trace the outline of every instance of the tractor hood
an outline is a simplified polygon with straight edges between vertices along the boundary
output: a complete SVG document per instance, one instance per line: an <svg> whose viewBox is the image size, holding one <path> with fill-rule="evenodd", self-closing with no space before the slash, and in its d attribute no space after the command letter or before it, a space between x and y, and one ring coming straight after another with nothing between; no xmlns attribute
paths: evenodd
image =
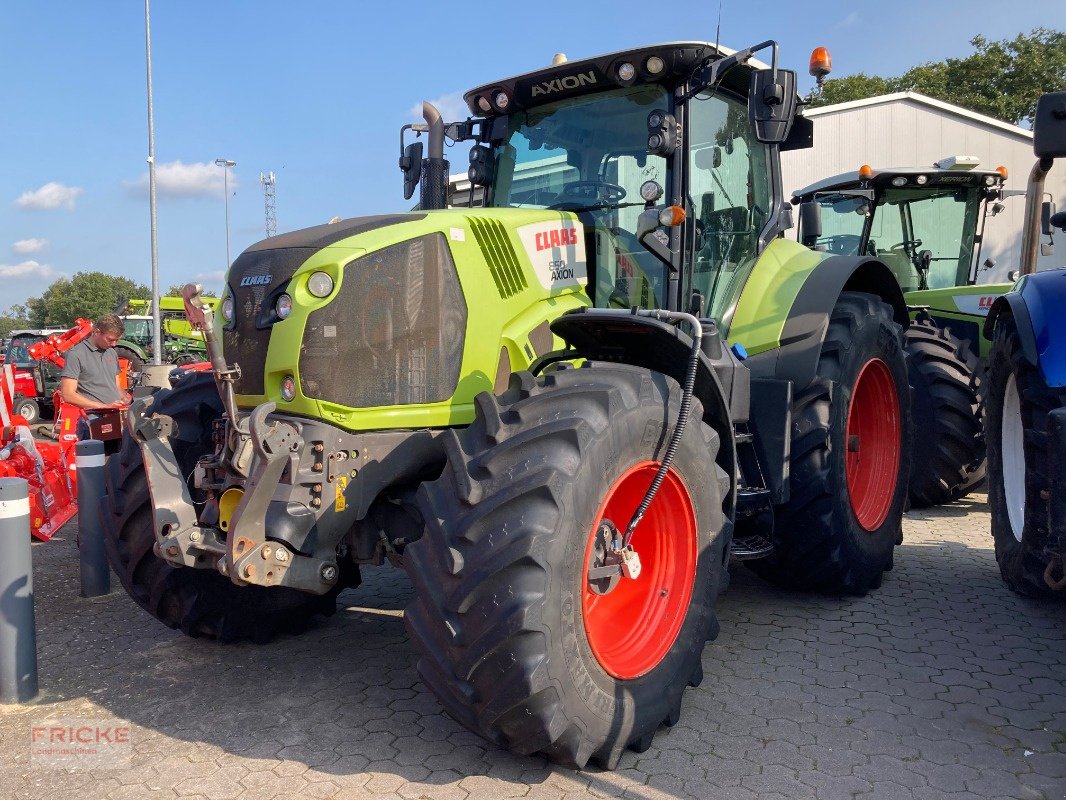
<svg viewBox="0 0 1066 800"><path fill-rule="evenodd" d="M459 393L464 401L493 386L502 348L514 362L504 338L507 326L536 306L545 317L587 303L584 229L573 214L561 211L510 209L461 209L356 218L274 237L249 247L232 265L217 319L227 362L241 368L235 391L241 408L273 400L280 411L329 419L351 429L366 427L354 420L369 408L432 407L453 409ZM550 339L530 348L533 357L551 345Z"/></svg>

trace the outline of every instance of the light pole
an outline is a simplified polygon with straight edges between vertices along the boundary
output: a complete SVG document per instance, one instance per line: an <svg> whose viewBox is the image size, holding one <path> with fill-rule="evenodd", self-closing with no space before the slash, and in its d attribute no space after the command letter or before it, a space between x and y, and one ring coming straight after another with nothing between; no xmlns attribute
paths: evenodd
<svg viewBox="0 0 1066 800"><path fill-rule="evenodd" d="M217 158L214 163L223 168L224 174L225 215L226 237L226 270L231 265L230 252L229 218L228 213L228 170L236 165L235 161L222 158Z"/></svg>
<svg viewBox="0 0 1066 800"><path fill-rule="evenodd" d="M150 217L151 287L153 330L152 364L157 365L162 363L161 323L158 260L155 158L151 52L150 17L149 0L145 0L146 67L148 124L148 150Z"/></svg>

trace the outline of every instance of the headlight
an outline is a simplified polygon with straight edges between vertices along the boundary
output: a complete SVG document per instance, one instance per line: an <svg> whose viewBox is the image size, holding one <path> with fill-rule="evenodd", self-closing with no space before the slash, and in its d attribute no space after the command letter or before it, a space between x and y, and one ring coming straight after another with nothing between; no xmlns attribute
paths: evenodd
<svg viewBox="0 0 1066 800"><path fill-rule="evenodd" d="M634 65L629 62L624 62L617 68L617 75L620 81L630 81L635 77L636 71Z"/></svg>
<svg viewBox="0 0 1066 800"><path fill-rule="evenodd" d="M916 183L920 185L925 185L928 181L928 177L924 175L919 175L916 179Z"/></svg>
<svg viewBox="0 0 1066 800"><path fill-rule="evenodd" d="M334 286L333 278L328 274L324 272L315 272L309 277L307 285L308 292L312 295L318 298L323 298L332 293Z"/></svg>
<svg viewBox="0 0 1066 800"><path fill-rule="evenodd" d="M506 92L501 91L496 94L494 98L494 102L496 107L499 111L504 112L509 107L510 99Z"/></svg>
<svg viewBox="0 0 1066 800"><path fill-rule="evenodd" d="M897 176L892 179L891 183L895 187L901 187L907 184L907 178L903 176Z"/></svg>
<svg viewBox="0 0 1066 800"><path fill-rule="evenodd" d="M294 378L291 376L286 376L281 383L281 394L283 401L290 402L296 397L296 387Z"/></svg>
<svg viewBox="0 0 1066 800"><path fill-rule="evenodd" d="M650 56L645 64L645 67L648 72L655 75L663 71L665 65L662 59L657 56Z"/></svg>
<svg viewBox="0 0 1066 800"><path fill-rule="evenodd" d="M283 320L290 316L292 309L292 298L287 294L281 294L276 301L275 310L278 317Z"/></svg>
<svg viewBox="0 0 1066 800"><path fill-rule="evenodd" d="M227 297L222 301L221 308L221 313L224 321L228 323L233 321L235 310L235 304L232 297Z"/></svg>

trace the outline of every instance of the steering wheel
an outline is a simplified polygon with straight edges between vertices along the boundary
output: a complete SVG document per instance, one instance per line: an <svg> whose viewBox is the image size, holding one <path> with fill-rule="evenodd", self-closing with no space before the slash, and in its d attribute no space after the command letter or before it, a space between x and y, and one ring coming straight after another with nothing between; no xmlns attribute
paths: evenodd
<svg viewBox="0 0 1066 800"><path fill-rule="evenodd" d="M913 240L907 240L894 244L889 247L890 250L904 250L905 252L911 250L917 250L923 243L921 239L915 239Z"/></svg>
<svg viewBox="0 0 1066 800"><path fill-rule="evenodd" d="M851 234L838 234L828 237L825 241L826 247L829 252L836 254L857 255L862 236Z"/></svg>
<svg viewBox="0 0 1066 800"><path fill-rule="evenodd" d="M587 205L599 202L618 202L625 198L627 193L625 188L619 185L603 181L591 180L582 180L569 183L563 186L560 192L560 200L548 207L553 210L565 210L568 206L579 205Z"/></svg>

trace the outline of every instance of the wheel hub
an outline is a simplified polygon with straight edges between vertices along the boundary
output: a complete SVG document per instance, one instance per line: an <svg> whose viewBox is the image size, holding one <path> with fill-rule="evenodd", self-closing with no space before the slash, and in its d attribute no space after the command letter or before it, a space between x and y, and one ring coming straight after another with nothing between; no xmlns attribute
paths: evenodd
<svg viewBox="0 0 1066 800"><path fill-rule="evenodd" d="M900 449L901 417L895 381L886 363L878 358L872 358L862 367L854 385L847 414L845 466L847 489L853 513L861 527L868 531L876 531L887 519L896 492L901 454Z"/></svg>
<svg viewBox="0 0 1066 800"><path fill-rule="evenodd" d="M582 615L587 641L594 657L607 674L620 679L635 679L653 670L670 651L684 623L695 585L698 554L695 506L685 484L673 469L667 471L661 486L628 547L622 546L622 536L612 520L629 520L641 502L658 470L659 462L645 461L632 466L611 485L589 531L582 572Z"/></svg>

